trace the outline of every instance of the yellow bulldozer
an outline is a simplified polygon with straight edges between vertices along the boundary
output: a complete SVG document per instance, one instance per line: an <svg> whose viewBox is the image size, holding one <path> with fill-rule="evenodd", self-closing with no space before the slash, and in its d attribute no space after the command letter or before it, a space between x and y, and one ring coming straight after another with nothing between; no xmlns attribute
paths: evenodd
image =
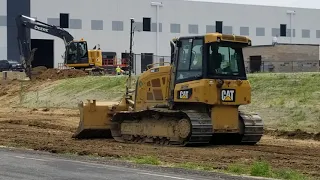
<svg viewBox="0 0 320 180"><path fill-rule="evenodd" d="M120 102L101 102L94 100L79 104L80 114L80 122L77 130L73 137L81 139L86 138L112 138L119 142L144 143L150 143L181 146L194 145L206 145L216 142L224 143L253 145L260 141L263 135L264 127L262 119L256 114L247 114L239 110L239 106L251 103L251 87L246 75L243 54L243 48L251 45L251 41L248 37L213 33L200 36L190 36L177 38L171 41L171 63L167 65L154 65L137 78L135 90L130 90L130 78L127 84L127 91Z"/></svg>

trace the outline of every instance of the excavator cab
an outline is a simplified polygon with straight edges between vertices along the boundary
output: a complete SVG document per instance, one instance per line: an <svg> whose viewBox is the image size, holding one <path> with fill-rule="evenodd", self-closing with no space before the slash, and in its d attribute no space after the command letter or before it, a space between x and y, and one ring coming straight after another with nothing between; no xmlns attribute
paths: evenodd
<svg viewBox="0 0 320 180"><path fill-rule="evenodd" d="M73 64L87 64L89 61L88 51L87 42L85 41L73 41L67 46L66 51L66 64L70 65Z"/></svg>
<svg viewBox="0 0 320 180"><path fill-rule="evenodd" d="M80 68L102 67L102 52L100 49L96 50L97 49L88 50L88 48L87 41L86 41L82 39L78 41L74 40L70 42L71 43L67 45L66 50L65 61L66 63L69 67Z"/></svg>

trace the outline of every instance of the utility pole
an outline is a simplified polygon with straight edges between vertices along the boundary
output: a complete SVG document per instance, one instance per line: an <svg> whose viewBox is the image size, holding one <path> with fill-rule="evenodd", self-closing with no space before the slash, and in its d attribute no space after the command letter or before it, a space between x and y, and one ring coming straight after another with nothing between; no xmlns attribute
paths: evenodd
<svg viewBox="0 0 320 180"><path fill-rule="evenodd" d="M133 40L133 35L134 33L133 28L134 18L131 18L130 21L130 46L129 50L130 48L129 57L129 75L127 83L126 91L126 95L128 95L129 91L129 87L131 90L131 78L133 63L133 55L132 50L133 42L132 44Z"/></svg>

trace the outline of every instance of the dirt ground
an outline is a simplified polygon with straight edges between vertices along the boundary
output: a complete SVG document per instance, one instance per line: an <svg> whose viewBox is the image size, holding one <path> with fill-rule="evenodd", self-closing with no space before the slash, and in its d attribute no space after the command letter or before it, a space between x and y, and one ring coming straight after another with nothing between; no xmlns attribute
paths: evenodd
<svg viewBox="0 0 320 180"><path fill-rule="evenodd" d="M185 148L175 147L163 147L148 145L138 145L118 143L111 139L97 140L75 140L71 138L78 124L78 111L74 110L44 109L0 108L0 144L7 146L19 146L39 150L49 151L55 153L67 152L72 153L77 153L85 155L90 154L115 157L128 156L150 155L158 157L162 161L170 163L181 163L190 162L203 164L209 164L219 169L226 168L228 164L236 162L251 162L255 160L262 159L269 161L272 166L276 168L291 168L316 177L320 178L320 150L320 142L311 140L297 140L279 139L266 135L257 146L217 146L196 148L192 147Z"/></svg>
<svg viewBox="0 0 320 180"><path fill-rule="evenodd" d="M4 86L0 86L0 145L31 148L32 149L49 151L53 153L77 153L81 155L94 155L114 157L131 156L142 156L149 155L158 157L161 161L169 163L184 163L189 162L210 165L218 169L224 169L229 165L237 162L246 163L250 163L256 160L266 160L271 164L273 168L290 168L320 179L320 147L319 134L309 134L301 131L291 132L267 131L267 135L263 137L260 143L255 146L214 146L197 148L191 147L186 148L170 147L165 147L137 144L139 145L118 143L111 139L95 140L76 140L71 138L77 127L79 122L78 111L70 109L36 109L18 108L10 103L12 98L19 95L19 81L12 81ZM38 87L43 84L44 79L32 85ZM48 75L45 76L49 78L54 76ZM300 138L306 140L296 140ZM64 76L59 77L64 79Z"/></svg>
<svg viewBox="0 0 320 180"><path fill-rule="evenodd" d="M33 69L33 73L35 76L37 80L46 80L50 79L51 80L55 80L67 78L80 77L85 76L88 74L81 70L71 69L44 69L45 67L43 68L39 67Z"/></svg>

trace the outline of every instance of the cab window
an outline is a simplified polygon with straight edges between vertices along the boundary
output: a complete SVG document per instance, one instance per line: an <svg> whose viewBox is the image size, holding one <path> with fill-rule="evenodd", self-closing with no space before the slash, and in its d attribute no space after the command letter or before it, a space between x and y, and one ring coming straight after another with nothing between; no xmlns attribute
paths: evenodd
<svg viewBox="0 0 320 180"><path fill-rule="evenodd" d="M181 46L179 50L179 54L177 72L177 78L176 76L177 81L182 81L196 79L202 76L202 68L203 50L202 48L203 44L203 40L201 39L184 39L179 41L181 41Z"/></svg>
<svg viewBox="0 0 320 180"><path fill-rule="evenodd" d="M213 76L236 77L245 77L242 48L241 46L237 46L233 44L220 45L212 43L210 46L209 56L208 69L209 76Z"/></svg>

